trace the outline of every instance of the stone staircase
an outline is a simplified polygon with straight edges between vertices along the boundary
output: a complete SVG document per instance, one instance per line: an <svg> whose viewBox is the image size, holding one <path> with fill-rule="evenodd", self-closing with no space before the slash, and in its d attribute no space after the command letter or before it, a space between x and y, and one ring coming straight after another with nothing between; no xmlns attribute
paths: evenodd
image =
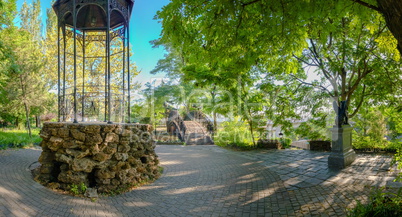
<svg viewBox="0 0 402 217"><path fill-rule="evenodd" d="M210 135L205 127L204 127L199 123L195 121L183 121L184 129L184 140L187 145L213 145L214 143Z"/></svg>

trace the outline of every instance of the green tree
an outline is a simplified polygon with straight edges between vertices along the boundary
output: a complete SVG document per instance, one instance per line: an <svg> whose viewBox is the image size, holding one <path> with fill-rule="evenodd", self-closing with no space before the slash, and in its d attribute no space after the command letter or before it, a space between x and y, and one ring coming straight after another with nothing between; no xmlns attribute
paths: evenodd
<svg viewBox="0 0 402 217"><path fill-rule="evenodd" d="M14 108L6 107L6 111L12 111L17 108L23 108L29 134L31 135L30 123L29 119L32 107L42 104L46 99L46 89L44 88L43 81L40 76L40 72L42 65L41 58L42 54L37 43L34 42L29 32L13 27L1 31L0 41L4 41L8 48L8 57L6 62L2 68L3 73L7 76L6 84L1 91L6 94L6 96L11 103L7 106L14 105Z"/></svg>
<svg viewBox="0 0 402 217"><path fill-rule="evenodd" d="M17 12L16 5L16 0L2 0L4 1L0 1L0 30L1 30L8 27L13 25L13 22L16 17Z"/></svg>
<svg viewBox="0 0 402 217"><path fill-rule="evenodd" d="M379 107L372 107L366 106L362 110L355 119L354 127L358 130L355 131L356 138L354 144L353 143L354 148L361 149L365 149L376 150L380 149L383 150L389 148L390 142L386 137L388 135L387 122L386 118L382 111L381 111Z"/></svg>
<svg viewBox="0 0 402 217"><path fill-rule="evenodd" d="M245 2L237 1L228 1L224 3L216 1L201 2L176 0L165 6L156 17L162 19L163 30L160 43L167 44L173 49L179 50L185 60L186 68L193 67L195 72L211 71L218 75L220 83L226 82L234 84L233 79L240 77L249 79L254 67L258 67L259 71L277 74L302 72L299 60L304 60L304 64L311 65L319 69L323 80L316 81L313 85L326 90L336 101L348 100L353 109L352 116L355 114L368 93L374 96L370 78L363 81L370 74L377 79L385 74L393 74L397 69L395 61L400 58L395 48L397 43L386 30L385 25L378 13L372 11L368 5L354 3L349 0L327 1L267 1L261 0ZM333 87L328 91L327 84ZM207 74L213 78L214 73ZM384 57L391 62L383 61ZM187 75L189 71L182 71Z"/></svg>
<svg viewBox="0 0 402 217"><path fill-rule="evenodd" d="M40 0L33 0L31 4L29 4L24 0L24 2L21 7L19 15L20 19L21 19L20 24L21 28L26 30L30 33L33 38L37 43L41 43L42 41L42 28L41 5Z"/></svg>
<svg viewBox="0 0 402 217"><path fill-rule="evenodd" d="M308 34L308 48L304 49L302 55L296 57L304 67L311 67L310 71L314 71L319 78L310 83L293 76L303 84L307 84L326 92L339 105L339 101L347 100L350 111L349 117L351 118L356 115L364 101L370 98L375 98L379 93L384 94L393 92L392 88L387 88L388 81L384 78L391 76L396 81L400 79L397 75L400 71L399 69L398 54L382 48L390 36L382 19L379 15L372 15L370 19L364 20L359 17L351 15L346 15L343 17L333 18L319 21L326 24L326 32L319 29L311 28ZM316 20L312 20L311 25L315 25ZM305 74L304 68L299 73Z"/></svg>

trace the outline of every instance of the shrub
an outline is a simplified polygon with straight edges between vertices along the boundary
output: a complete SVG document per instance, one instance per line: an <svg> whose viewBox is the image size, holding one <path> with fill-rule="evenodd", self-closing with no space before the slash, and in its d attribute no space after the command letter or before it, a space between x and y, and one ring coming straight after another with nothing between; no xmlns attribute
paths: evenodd
<svg viewBox="0 0 402 217"><path fill-rule="evenodd" d="M400 172L402 169L402 147L400 146L399 146L391 164L391 166L392 166L396 164L397 164L397 168ZM402 180L402 173L401 171L398 175L398 176L395 181L397 181L401 182Z"/></svg>
<svg viewBox="0 0 402 217"><path fill-rule="evenodd" d="M285 138L280 139L281 143L283 148L290 148L290 147L292 143L292 139L290 138L285 137Z"/></svg>
<svg viewBox="0 0 402 217"><path fill-rule="evenodd" d="M143 124L151 124L151 118L149 117L143 117L142 119L141 117L140 123Z"/></svg>
<svg viewBox="0 0 402 217"><path fill-rule="evenodd" d="M381 138L368 135L362 135L359 133L355 131L353 131L353 141L352 145L354 149L368 150L375 151L382 150L386 150L395 151L394 146L391 141L386 140L386 138L382 137Z"/></svg>
<svg viewBox="0 0 402 217"><path fill-rule="evenodd" d="M78 195L83 194L86 192L87 188L87 186L83 183L81 183L78 185L73 184L69 187L71 187L70 190L74 195Z"/></svg>
<svg viewBox="0 0 402 217"><path fill-rule="evenodd" d="M250 149L255 148L252 139L247 123L244 122L239 119L241 118L236 118L232 121L227 121L222 123L221 126L221 130L220 128L214 137L214 141L216 145L224 147L229 147L243 149Z"/></svg>
<svg viewBox="0 0 402 217"><path fill-rule="evenodd" d="M353 217L381 217L385 216L390 217L398 217L402 216L402 189L399 189L398 193L391 193L383 192L383 189L378 189L373 193L371 195L368 204L363 204L358 200L356 207L349 212L348 216Z"/></svg>
<svg viewBox="0 0 402 217"><path fill-rule="evenodd" d="M399 129L395 124L391 124L387 120L390 118L385 116L385 114L390 115L386 112L382 112L380 108L368 108L370 109L362 110L354 119L355 123L354 125L355 131L353 131L353 142L352 144L354 149L359 149L375 151L382 150L392 151L396 151L400 145L398 141L395 141L394 135L398 135ZM394 141L389 141L387 135L392 135L389 137L394 139ZM389 131L388 128L394 129L394 132Z"/></svg>
<svg viewBox="0 0 402 217"><path fill-rule="evenodd" d="M301 138L305 138L311 140L329 140L330 138L330 133L325 124L325 122L321 123L320 122L319 120L309 120L306 122L301 123L299 127L294 130L296 131L294 131L297 136Z"/></svg>
<svg viewBox="0 0 402 217"><path fill-rule="evenodd" d="M265 148L272 149L281 149L283 147L281 143L280 144L279 140L274 139L274 140L269 139L265 140L259 139L257 143L257 147L260 148L262 148L267 149Z"/></svg>
<svg viewBox="0 0 402 217"><path fill-rule="evenodd" d="M331 143L330 141L314 140L313 141L309 141L310 146L310 150L317 151L331 151Z"/></svg>

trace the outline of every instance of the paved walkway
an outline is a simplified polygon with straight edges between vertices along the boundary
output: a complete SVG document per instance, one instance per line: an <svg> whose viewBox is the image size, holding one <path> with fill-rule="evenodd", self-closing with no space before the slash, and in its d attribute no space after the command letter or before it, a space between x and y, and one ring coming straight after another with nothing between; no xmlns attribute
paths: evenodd
<svg viewBox="0 0 402 217"><path fill-rule="evenodd" d="M387 186L401 187L401 183L392 182L396 173L389 171L390 156L359 155L353 165L340 172L329 171L326 166L329 153L303 150L280 150L240 152L229 151L215 146L157 146L156 150L164 170L162 177L152 184L115 197L101 198L94 202L89 199L58 194L38 184L31 178L30 170L41 153L40 149L10 150L0 151L0 216L166 216L344 216L346 209L355 205L355 200L366 200L370 191L367 186Z"/></svg>

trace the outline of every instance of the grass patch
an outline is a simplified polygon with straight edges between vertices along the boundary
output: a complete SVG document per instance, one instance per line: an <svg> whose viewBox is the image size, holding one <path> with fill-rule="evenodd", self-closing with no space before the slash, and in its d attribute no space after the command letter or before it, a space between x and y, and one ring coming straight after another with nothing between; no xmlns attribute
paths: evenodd
<svg viewBox="0 0 402 217"><path fill-rule="evenodd" d="M41 129L37 128L32 129L32 138L30 138L27 131L26 130L12 129L7 128L3 129L0 129L0 151L1 149L14 148L22 148L30 146L39 144L41 140L40 136L39 135L40 130Z"/></svg>

